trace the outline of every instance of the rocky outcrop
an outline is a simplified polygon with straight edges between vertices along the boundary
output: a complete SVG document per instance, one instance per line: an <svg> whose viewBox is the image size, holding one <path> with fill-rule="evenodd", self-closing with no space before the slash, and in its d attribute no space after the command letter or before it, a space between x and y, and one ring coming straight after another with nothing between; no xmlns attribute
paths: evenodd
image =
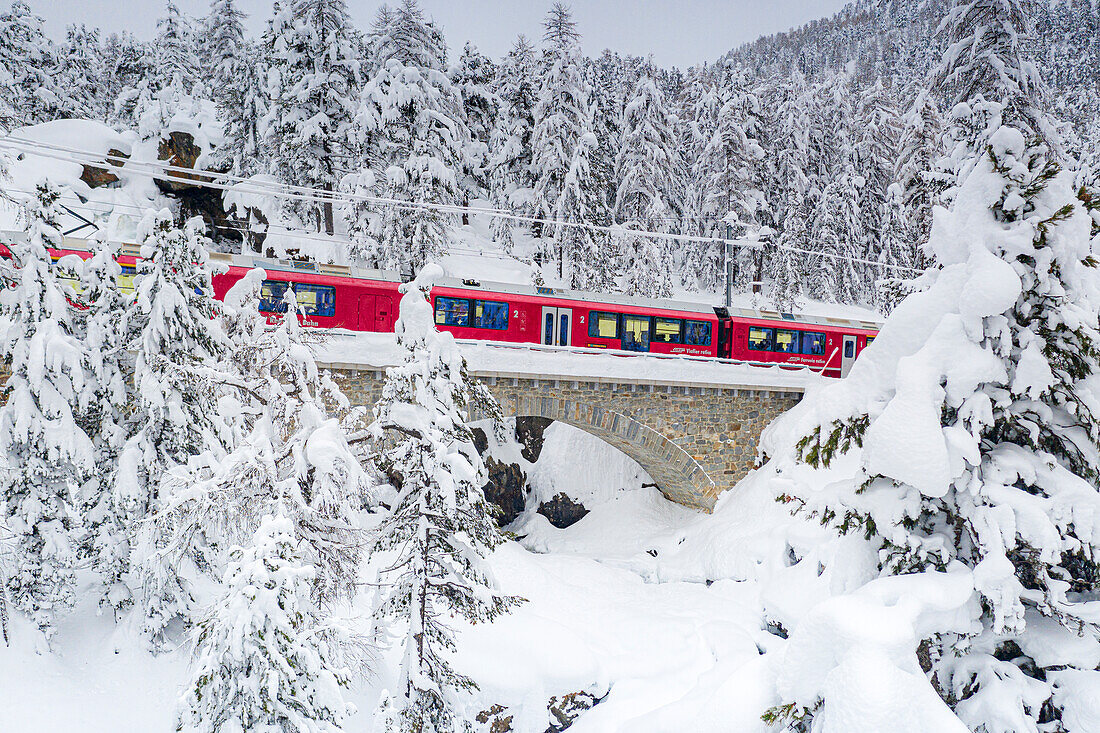
<svg viewBox="0 0 1100 733"><path fill-rule="evenodd" d="M547 717L550 724L543 733L560 733L570 728L582 714L601 702L607 696L597 697L588 691L580 691L551 697L547 704ZM475 716L476 722L480 724L476 729L481 733L512 733L513 714L508 714L508 708L499 704L494 704L487 710L483 710Z"/></svg>
<svg viewBox="0 0 1100 733"><path fill-rule="evenodd" d="M110 169L83 164L80 179L91 188L112 186L120 181L119 177ZM123 166L125 162L117 159L128 159L129 155L111 147L108 151L108 165L118 168Z"/></svg>
<svg viewBox="0 0 1100 733"><path fill-rule="evenodd" d="M497 522L502 526L506 526L515 520L525 509L526 482L527 478L519 465L500 462L489 456L485 456L485 463L490 479L483 488L486 499L500 510Z"/></svg>
<svg viewBox="0 0 1100 733"><path fill-rule="evenodd" d="M569 693L560 697L555 696L551 698L548 704L548 710L552 724L546 729L545 733L559 733L571 727L574 722L585 712L603 700L586 691L579 692Z"/></svg>
<svg viewBox="0 0 1100 733"><path fill-rule="evenodd" d="M544 442L544 431L554 421L548 418L538 417L516 417L515 438L522 447L520 452L524 459L532 463L538 461Z"/></svg>
<svg viewBox="0 0 1100 733"><path fill-rule="evenodd" d="M483 730L487 733L510 733L513 731L512 724L513 716L504 714L508 711L504 706L497 704L493 704L488 710L482 711L475 716L475 720L484 727L479 730Z"/></svg>
<svg viewBox="0 0 1100 733"><path fill-rule="evenodd" d="M474 446L485 462L489 480L482 488L487 501L497 507L500 513L497 519L500 526L505 526L515 520L525 509L526 485L527 477L519 465L505 463L488 454L488 439L482 428L472 428Z"/></svg>
<svg viewBox="0 0 1100 733"><path fill-rule="evenodd" d="M173 167L194 169L203 151L195 142L194 136L187 132L175 131L168 133L167 137L160 140L158 146L158 159ZM212 178L195 173L173 171L166 174L166 179L156 179L157 186L166 193L176 193L195 188L192 182L210 182Z"/></svg>
<svg viewBox="0 0 1100 733"><path fill-rule="evenodd" d="M564 529L574 524L586 515L589 511L580 503L575 501L565 493L559 492L551 500L544 502L538 507L537 512L547 518L552 525L560 529Z"/></svg>

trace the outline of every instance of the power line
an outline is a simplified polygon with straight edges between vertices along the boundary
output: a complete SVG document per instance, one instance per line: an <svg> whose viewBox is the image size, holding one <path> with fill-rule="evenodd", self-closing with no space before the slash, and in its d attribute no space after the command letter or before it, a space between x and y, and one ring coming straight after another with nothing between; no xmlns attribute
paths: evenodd
<svg viewBox="0 0 1100 733"><path fill-rule="evenodd" d="M611 234L624 234L691 244L732 245L740 248L760 249L760 241L744 239L739 240L666 233L523 216L493 208L406 201L346 192L338 192L280 183L274 184L243 177L170 165L162 162L140 161L129 158L10 136L0 139L0 146L27 154L84 165L124 167L123 172L149 178L166 180L178 177L165 174L176 173L188 176L186 183L190 185L248 195L256 195L317 203L345 204L366 203L412 210L432 210L450 214L478 214L517 222L582 229ZM853 262L886 269L922 274L922 269L772 243L774 248L814 257ZM314 236L287 228L287 233L294 237L332 243L345 243L351 240ZM218 183L213 179L236 181L234 185ZM195 180L195 175L212 180ZM467 250L487 256L495 256L473 250Z"/></svg>

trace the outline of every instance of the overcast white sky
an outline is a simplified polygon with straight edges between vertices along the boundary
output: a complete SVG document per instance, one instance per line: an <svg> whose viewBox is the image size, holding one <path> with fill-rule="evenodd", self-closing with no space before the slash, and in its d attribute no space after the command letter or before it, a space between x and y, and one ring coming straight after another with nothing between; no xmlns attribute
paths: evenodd
<svg viewBox="0 0 1100 733"><path fill-rule="evenodd" d="M605 48L636 55L652 54L659 65L684 67L713 60L740 43L834 13L844 5L846 0L572 0L571 4L586 54L595 55ZM503 55L520 32L534 39L541 37L540 21L554 0L421 0L421 7L442 26L453 51L469 39L494 59ZM59 39L70 22L95 25L107 32L128 29L144 39L152 36L164 6L162 0L28 0L30 6L46 20L48 34ZM270 13L271 0L239 0L239 6L250 15L247 26L254 35L260 31ZM359 27L367 26L381 0L346 0L349 10ZM184 12L194 16L207 14L210 0L175 0Z"/></svg>

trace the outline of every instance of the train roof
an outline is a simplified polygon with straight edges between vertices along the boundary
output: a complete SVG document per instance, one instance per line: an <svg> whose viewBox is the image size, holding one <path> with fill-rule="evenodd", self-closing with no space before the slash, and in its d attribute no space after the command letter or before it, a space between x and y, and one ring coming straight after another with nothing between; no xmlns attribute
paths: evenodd
<svg viewBox="0 0 1100 733"><path fill-rule="evenodd" d="M784 323L853 328L867 330L879 330L882 324L878 322L822 316L814 316L761 309L730 308L692 301L679 301L580 291L558 288L472 279L445 277L438 282L440 286L454 288L478 288L498 293L522 295L627 307L672 310L722 316L726 314L734 318L773 321L780 325ZM403 282L400 273L396 271L249 255L210 252L211 259L235 266L287 272L347 277L397 283ZM64 249L87 250L87 239L65 237L62 245ZM125 242L122 246L122 255L139 256L139 245ZM5 231L0 233L5 238L20 238L26 235L22 232Z"/></svg>

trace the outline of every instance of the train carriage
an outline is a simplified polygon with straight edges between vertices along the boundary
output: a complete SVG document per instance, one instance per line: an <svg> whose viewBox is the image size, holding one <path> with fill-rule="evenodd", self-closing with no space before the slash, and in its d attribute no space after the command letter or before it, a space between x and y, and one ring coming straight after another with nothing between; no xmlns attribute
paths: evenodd
<svg viewBox="0 0 1100 733"><path fill-rule="evenodd" d="M649 354L723 358L747 363L794 368L810 368L832 377L844 376L878 331L878 323L757 310L727 309L702 304L579 292L543 287L444 278L430 294L436 326L460 339L607 350L628 354ZM282 299L288 289L296 294L304 326L371 332L392 332L397 317L400 277L394 272L290 260L212 253L214 296L219 299L251 269L259 267L266 271L259 306L274 322L287 309ZM131 290L140 248L129 243L121 248L119 260L123 270L119 285ZM55 261L66 255L90 256L84 240L66 238L62 248L50 251ZM1 243L0 256L10 256Z"/></svg>

